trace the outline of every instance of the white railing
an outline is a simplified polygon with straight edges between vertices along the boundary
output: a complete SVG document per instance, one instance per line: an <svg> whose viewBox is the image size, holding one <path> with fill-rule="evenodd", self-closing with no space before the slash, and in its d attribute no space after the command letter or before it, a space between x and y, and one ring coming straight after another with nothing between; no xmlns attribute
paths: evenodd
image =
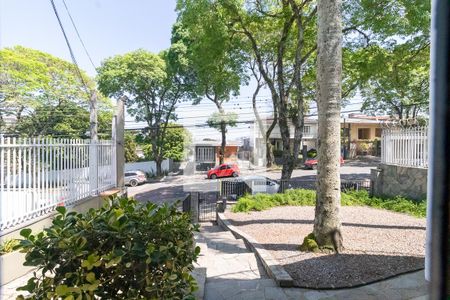
<svg viewBox="0 0 450 300"><path fill-rule="evenodd" d="M411 167L417 167L428 168L428 127L415 127L413 128L399 128L383 129L382 131L381 148L382 146L381 155L381 162L385 164L397 165Z"/></svg>
<svg viewBox="0 0 450 300"><path fill-rule="evenodd" d="M88 140L36 138L29 139L0 137L0 231L51 212L58 205L71 206L85 198L95 195L116 185L115 162L115 148L110 140L97 141L92 143Z"/></svg>

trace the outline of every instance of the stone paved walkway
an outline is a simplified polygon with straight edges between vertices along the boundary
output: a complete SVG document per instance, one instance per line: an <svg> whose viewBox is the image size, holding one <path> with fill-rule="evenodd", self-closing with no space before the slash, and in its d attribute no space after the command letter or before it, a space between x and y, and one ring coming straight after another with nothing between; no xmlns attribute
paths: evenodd
<svg viewBox="0 0 450 300"><path fill-rule="evenodd" d="M428 299L426 282L424 278L424 272L421 271L399 276L392 279L357 288L336 290L316 290L296 288L279 288L273 280L269 278L253 253L247 250L243 241L235 238L230 232L213 225L202 223L201 234L208 247L205 254L206 272L205 299L210 300L240 299L245 300L265 300L304 299L308 300L319 299L345 299L349 300L380 299L388 299L392 300L399 299Z"/></svg>

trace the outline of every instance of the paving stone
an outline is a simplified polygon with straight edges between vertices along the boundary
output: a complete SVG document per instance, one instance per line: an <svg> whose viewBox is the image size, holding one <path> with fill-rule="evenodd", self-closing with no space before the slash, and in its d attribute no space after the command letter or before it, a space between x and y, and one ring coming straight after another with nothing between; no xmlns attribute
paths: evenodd
<svg viewBox="0 0 450 300"><path fill-rule="evenodd" d="M305 299L309 300L328 299L332 294L327 291L313 290L309 290L309 291L304 293L304 295Z"/></svg>
<svg viewBox="0 0 450 300"><path fill-rule="evenodd" d="M417 297L410 299L413 300L428 300L429 298L429 296L428 295L424 295L424 296Z"/></svg>
<svg viewBox="0 0 450 300"><path fill-rule="evenodd" d="M221 300L226 299L219 290L214 287L211 287L207 285L206 286L204 297L205 300L211 299L211 300L215 299L216 300Z"/></svg>
<svg viewBox="0 0 450 300"><path fill-rule="evenodd" d="M288 299L297 299L301 300L306 299L304 295L304 293L305 293L311 290L300 288L283 288L283 291L285 295L286 295Z"/></svg>
<svg viewBox="0 0 450 300"><path fill-rule="evenodd" d="M284 288L276 287L268 287L264 288L264 295L266 300L288 300L287 296L284 294L283 289Z"/></svg>
<svg viewBox="0 0 450 300"><path fill-rule="evenodd" d="M264 292L261 290L243 290L245 291L241 291L237 294L227 298L225 299L229 300L258 300L265 299L264 296Z"/></svg>
<svg viewBox="0 0 450 300"><path fill-rule="evenodd" d="M370 289L358 288L354 289L349 289L331 292L329 292L331 295L331 299L342 300L367 300L388 299L392 299L390 298L385 298L385 295L380 293L380 291L376 292Z"/></svg>

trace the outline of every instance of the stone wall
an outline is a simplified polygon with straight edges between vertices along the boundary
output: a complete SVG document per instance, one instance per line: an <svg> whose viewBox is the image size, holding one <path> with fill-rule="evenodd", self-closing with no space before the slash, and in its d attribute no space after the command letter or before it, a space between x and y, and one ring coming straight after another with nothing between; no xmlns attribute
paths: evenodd
<svg viewBox="0 0 450 300"><path fill-rule="evenodd" d="M402 196L417 200L421 200L426 198L427 190L427 177L428 169L424 168L405 167L401 166L393 165L380 164L378 168L371 170L372 192L374 196L388 196L386 197Z"/></svg>

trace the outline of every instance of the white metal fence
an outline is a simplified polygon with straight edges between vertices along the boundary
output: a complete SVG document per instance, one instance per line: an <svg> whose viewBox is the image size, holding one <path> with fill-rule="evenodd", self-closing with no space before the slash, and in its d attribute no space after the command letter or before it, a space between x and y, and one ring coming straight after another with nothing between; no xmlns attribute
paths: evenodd
<svg viewBox="0 0 450 300"><path fill-rule="evenodd" d="M70 206L85 198L99 193L115 186L116 181L115 166L115 148L112 142L108 140L93 142L89 140L37 138L29 139L0 137L0 231L35 218L51 211L58 205Z"/></svg>
<svg viewBox="0 0 450 300"><path fill-rule="evenodd" d="M411 167L417 167L428 168L428 127L414 127L412 128L396 128L384 129L382 130L381 151L381 162L385 164L397 165Z"/></svg>

